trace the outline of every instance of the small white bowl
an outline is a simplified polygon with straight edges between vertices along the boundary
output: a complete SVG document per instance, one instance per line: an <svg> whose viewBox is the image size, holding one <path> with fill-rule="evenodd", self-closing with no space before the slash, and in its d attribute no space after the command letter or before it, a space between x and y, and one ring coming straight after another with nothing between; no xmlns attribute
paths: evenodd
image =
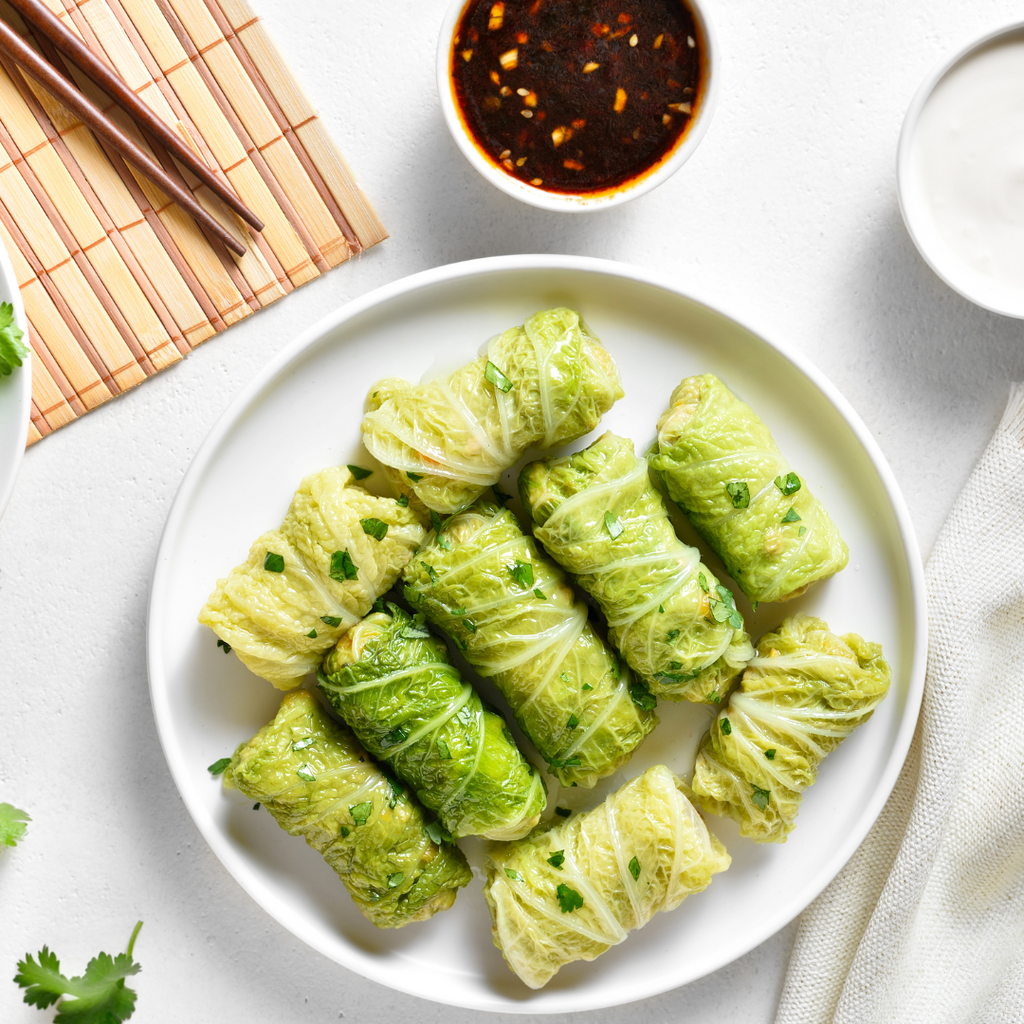
<svg viewBox="0 0 1024 1024"><path fill-rule="evenodd" d="M500 168L480 149L463 121L455 95L450 72L454 35L462 15L471 0L452 0L441 25L437 53L437 83L444 117L451 135L470 164L486 179L508 195L539 208L562 212L587 212L616 206L649 192L672 176L691 155L706 132L715 108L719 89L718 44L711 22L700 0L685 0L694 16L704 57L704 79L699 105L688 128L669 153L640 176L618 188L597 194L576 194L546 191L515 178Z"/></svg>
<svg viewBox="0 0 1024 1024"><path fill-rule="evenodd" d="M956 101L955 86L963 86L964 68L984 51L994 51L1006 42L1024 43L1024 21L982 35L937 65L926 78L912 100L902 126L897 153L897 183L900 208L907 230L925 261L944 282L967 299L984 308L1006 316L1024 319L1024 256L1021 265L1020 282L1016 285L978 268L982 250L978 228L980 221L975 215L979 202L994 211L1003 197L992 179L992 164L979 159L974 197L946 182L943 186L931 185L936 198L930 198L924 168L933 166L924 155L928 125L921 123L932 99L936 104L927 115L934 120L938 104ZM935 206L961 197L965 203L973 201L974 210L964 206L957 230L949 222L943 230ZM991 104L972 105L970 113L962 112L959 119L949 106L943 122L950 129L967 121L976 122L992 108ZM963 138L946 152L962 168L965 155L973 151ZM993 215L992 219L1005 229L1010 219ZM985 180L985 188L977 189L977 182ZM1019 237L1024 241L1024 219ZM967 73L976 73L976 64Z"/></svg>

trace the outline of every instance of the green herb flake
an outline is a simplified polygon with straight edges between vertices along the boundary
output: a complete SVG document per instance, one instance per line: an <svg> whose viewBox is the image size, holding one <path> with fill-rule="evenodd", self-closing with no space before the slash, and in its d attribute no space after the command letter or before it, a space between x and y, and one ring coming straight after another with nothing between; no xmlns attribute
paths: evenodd
<svg viewBox="0 0 1024 1024"><path fill-rule="evenodd" d="M211 775L218 776L222 774L231 763L231 757L222 757L207 767L207 769Z"/></svg>
<svg viewBox="0 0 1024 1024"><path fill-rule="evenodd" d="M373 612L380 613L385 613L385 603L383 597L378 597L373 603L371 607Z"/></svg>
<svg viewBox="0 0 1024 1024"><path fill-rule="evenodd" d="M387 880L388 888L391 889L398 887L405 880L405 876L403 872L395 872L390 874L389 873Z"/></svg>
<svg viewBox="0 0 1024 1024"><path fill-rule="evenodd" d="M420 482L423 478L423 474L420 474L408 471L406 473L407 478L414 483Z"/></svg>
<svg viewBox="0 0 1024 1024"><path fill-rule="evenodd" d="M306 749L312 746L315 741L312 736L308 736L293 742L291 749L296 752Z"/></svg>
<svg viewBox="0 0 1024 1024"><path fill-rule="evenodd" d="M774 482L776 487L780 490L783 495L788 496L795 493L801 489L801 481L795 472L790 472L784 477L780 476L775 478Z"/></svg>
<svg viewBox="0 0 1024 1024"><path fill-rule="evenodd" d="M721 695L717 689L708 694L706 699L710 702L716 704L720 703L721 699Z"/></svg>
<svg viewBox="0 0 1024 1024"><path fill-rule="evenodd" d="M372 475L372 471L356 465L348 464L347 468L357 482L365 479Z"/></svg>
<svg viewBox="0 0 1024 1024"><path fill-rule="evenodd" d="M765 755L766 759L770 760L774 760L776 755L776 748L770 748L765 751Z"/></svg>
<svg viewBox="0 0 1024 1024"><path fill-rule="evenodd" d="M624 528L621 522L615 514L609 510L604 513L604 521L605 527L611 539L615 540L624 532Z"/></svg>
<svg viewBox="0 0 1024 1024"><path fill-rule="evenodd" d="M546 596L541 589L535 587L533 592L535 596L539 599L543 600L547 600Z"/></svg>
<svg viewBox="0 0 1024 1024"><path fill-rule="evenodd" d="M548 760L548 764L553 768L572 767L579 767L581 764L581 759L577 754L564 759L553 758Z"/></svg>
<svg viewBox="0 0 1024 1024"><path fill-rule="evenodd" d="M589 691L593 690L593 687L588 683L584 683L581 688L581 689L585 691Z"/></svg>
<svg viewBox="0 0 1024 1024"><path fill-rule="evenodd" d="M567 683L571 682L571 679L567 672L561 672L559 677L563 682Z"/></svg>
<svg viewBox="0 0 1024 1024"><path fill-rule="evenodd" d="M564 850L554 851L547 859L547 862L557 869L561 870L565 859Z"/></svg>
<svg viewBox="0 0 1024 1024"><path fill-rule="evenodd" d="M257 802L253 804L252 810L256 811L260 809L261 805L259 802Z"/></svg>
<svg viewBox="0 0 1024 1024"><path fill-rule="evenodd" d="M470 632L475 634L478 628L472 620L468 618L464 618L462 622L465 628Z"/></svg>
<svg viewBox="0 0 1024 1024"><path fill-rule="evenodd" d="M407 508L409 505L409 497L405 494L401 494L396 500L397 505L402 508Z"/></svg>
<svg viewBox="0 0 1024 1024"><path fill-rule="evenodd" d="M512 381L495 364L488 360L485 367L485 379L505 394L512 389L513 385Z"/></svg>
<svg viewBox="0 0 1024 1024"><path fill-rule="evenodd" d="M439 534L443 528L443 524L439 514L436 510L432 509L430 511L430 516L431 526L434 531Z"/></svg>
<svg viewBox="0 0 1024 1024"><path fill-rule="evenodd" d="M285 566L284 557L274 552L266 551L263 567L266 571L278 573L283 572Z"/></svg>
<svg viewBox="0 0 1024 1024"><path fill-rule="evenodd" d="M801 526L798 530L798 536L802 536L807 532L807 528L803 526Z"/></svg>
<svg viewBox="0 0 1024 1024"><path fill-rule="evenodd" d="M744 481L733 481L726 484L726 490L730 497L732 504L735 509L744 509L749 507L750 503L750 494L748 484Z"/></svg>
<svg viewBox="0 0 1024 1024"><path fill-rule="evenodd" d="M347 550L341 551L336 551L332 554L329 575L331 579L340 582L357 579L358 571Z"/></svg>
<svg viewBox="0 0 1024 1024"><path fill-rule="evenodd" d="M428 836L435 845L451 844L453 840L451 834L445 829L441 823L435 820L424 826Z"/></svg>
<svg viewBox="0 0 1024 1024"><path fill-rule="evenodd" d="M664 614L664 609L663 605L659 605L659 606L658 610L659 614Z"/></svg>
<svg viewBox="0 0 1024 1024"><path fill-rule="evenodd" d="M584 900L580 893L564 883L558 885L556 892L559 905L562 913L569 913L581 908L584 906Z"/></svg>
<svg viewBox="0 0 1024 1024"><path fill-rule="evenodd" d="M560 806L556 806L555 813L559 816L563 818L568 818L572 813L570 809Z"/></svg>
<svg viewBox="0 0 1024 1024"><path fill-rule="evenodd" d="M398 726L382 737L382 746L386 748L404 742L408 737L408 732L403 726Z"/></svg>
<svg viewBox="0 0 1024 1024"><path fill-rule="evenodd" d="M680 636L680 628L674 628L666 633L665 639L666 643L671 644Z"/></svg>
<svg viewBox="0 0 1024 1024"><path fill-rule="evenodd" d="M762 811L766 809L769 803L770 797L770 790L761 788L752 784L752 800L756 807Z"/></svg>
<svg viewBox="0 0 1024 1024"><path fill-rule="evenodd" d="M27 813L7 803L0 803L0 846L13 847L26 835L26 825L31 819Z"/></svg>
<svg viewBox="0 0 1024 1024"><path fill-rule="evenodd" d="M535 580L533 566L529 562L525 563L517 559L514 566L508 567L509 572L513 578L523 590L529 590L533 588Z"/></svg>
<svg viewBox="0 0 1024 1024"><path fill-rule="evenodd" d="M447 742L442 738L438 738L436 742L437 749L441 757L446 760L451 760L452 756Z"/></svg>
<svg viewBox="0 0 1024 1024"><path fill-rule="evenodd" d="M735 629L743 629L743 618L736 607L734 596L729 589L720 584L715 587L720 600L711 599L710 603L712 617L717 622L727 622Z"/></svg>
<svg viewBox="0 0 1024 1024"><path fill-rule="evenodd" d="M0 306L0 377L9 376L14 369L23 365L23 359L29 354L29 350L22 342L24 333L14 322L14 313L12 304L4 301Z"/></svg>
<svg viewBox="0 0 1024 1024"><path fill-rule="evenodd" d="M431 586L436 586L439 580L439 576L435 568L426 562L421 561L420 563L426 571L431 582Z"/></svg>
<svg viewBox="0 0 1024 1024"><path fill-rule="evenodd" d="M629 870L634 880L638 880L641 868L637 857L635 855L631 860L628 865Z"/></svg>
<svg viewBox="0 0 1024 1024"><path fill-rule="evenodd" d="M639 681L634 681L631 685L629 690L630 696L634 704L644 710L653 711L657 705L657 701L654 695Z"/></svg>
<svg viewBox="0 0 1024 1024"><path fill-rule="evenodd" d="M463 652L467 651L468 648L466 643L462 639L457 636L452 636L452 639L459 650Z"/></svg>
<svg viewBox="0 0 1024 1024"><path fill-rule="evenodd" d="M306 636L312 639L316 639L318 635L317 631L314 627Z"/></svg>
<svg viewBox="0 0 1024 1024"><path fill-rule="evenodd" d="M492 486L492 491L498 504L503 507L511 500L512 496L505 492L495 485Z"/></svg>
<svg viewBox="0 0 1024 1024"><path fill-rule="evenodd" d="M445 537L440 534L437 538L437 543L440 548L445 551L451 551L451 546L450 541Z"/></svg>
<svg viewBox="0 0 1024 1024"><path fill-rule="evenodd" d="M219 638L217 640L217 647L223 649L226 654L231 652L232 648L230 644L223 640Z"/></svg>
<svg viewBox="0 0 1024 1024"><path fill-rule="evenodd" d="M342 619L336 616L329 616L325 615L320 617L320 621L331 627L335 628L341 625Z"/></svg>
<svg viewBox="0 0 1024 1024"><path fill-rule="evenodd" d="M373 811L373 805L372 801L367 801L349 807L355 826L361 826L366 824Z"/></svg>
<svg viewBox="0 0 1024 1024"><path fill-rule="evenodd" d="M571 730L576 728L579 723L579 719L577 715L573 713L569 717L567 723L567 728Z"/></svg>
<svg viewBox="0 0 1024 1024"><path fill-rule="evenodd" d="M505 873L508 878L515 880L519 880L520 878L519 874L514 870L510 868L505 868Z"/></svg>
<svg viewBox="0 0 1024 1024"><path fill-rule="evenodd" d="M698 573L698 583L702 591L709 594L709 586L708 581L703 572Z"/></svg>
<svg viewBox="0 0 1024 1024"><path fill-rule="evenodd" d="M801 521L802 517L797 513L794 507L791 507L784 517L783 515L781 522L785 523Z"/></svg>
<svg viewBox="0 0 1024 1024"><path fill-rule="evenodd" d="M340 831L342 838L347 838L350 834L350 830L345 826L341 826Z"/></svg>
<svg viewBox="0 0 1024 1024"><path fill-rule="evenodd" d="M727 718L720 719L720 728L723 735L731 735L732 730L731 721Z"/></svg>
<svg viewBox="0 0 1024 1024"><path fill-rule="evenodd" d="M300 778L308 782L316 782L316 776L312 765L307 762L299 766L296 770L295 774Z"/></svg>
<svg viewBox="0 0 1024 1024"><path fill-rule="evenodd" d="M365 534L371 537L379 542L384 540L388 532L389 527L388 524L374 517L368 517L359 521Z"/></svg>

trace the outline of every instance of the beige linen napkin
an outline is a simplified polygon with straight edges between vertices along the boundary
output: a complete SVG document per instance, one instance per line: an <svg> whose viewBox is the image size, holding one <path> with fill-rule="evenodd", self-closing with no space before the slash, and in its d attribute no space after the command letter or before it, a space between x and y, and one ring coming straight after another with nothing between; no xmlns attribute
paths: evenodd
<svg viewBox="0 0 1024 1024"><path fill-rule="evenodd" d="M906 764L882 815L846 867L802 916L775 1024L1020 1024L1024 1021L1024 385L1015 383L1001 423L950 514L927 566L931 642L921 719Z"/></svg>

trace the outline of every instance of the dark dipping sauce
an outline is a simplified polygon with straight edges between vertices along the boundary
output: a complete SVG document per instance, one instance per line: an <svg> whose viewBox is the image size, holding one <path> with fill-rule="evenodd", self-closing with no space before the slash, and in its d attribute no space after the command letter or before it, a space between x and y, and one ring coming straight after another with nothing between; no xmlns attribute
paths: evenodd
<svg viewBox="0 0 1024 1024"><path fill-rule="evenodd" d="M590 195L612 191L645 175L672 153L687 131L702 99L702 41L691 10L680 0L485 0L472 0L461 16L451 50L451 75L460 116L479 149L497 166L517 179L547 191Z"/></svg>

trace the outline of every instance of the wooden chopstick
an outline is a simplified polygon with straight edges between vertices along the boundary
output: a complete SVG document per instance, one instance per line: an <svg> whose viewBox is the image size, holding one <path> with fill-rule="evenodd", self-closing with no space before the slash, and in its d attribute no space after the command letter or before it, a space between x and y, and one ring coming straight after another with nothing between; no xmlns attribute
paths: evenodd
<svg viewBox="0 0 1024 1024"><path fill-rule="evenodd" d="M187 144L132 91L130 87L99 58L39 0L9 0L10 4L32 25L42 31L51 42L65 53L98 85L106 92L144 128L155 137L176 157L189 168L213 192L257 231L262 231L264 226L260 220L222 180L189 148Z"/></svg>
<svg viewBox="0 0 1024 1024"><path fill-rule="evenodd" d="M0 51L12 59L41 84L58 100L77 115L89 128L106 140L127 160L142 171L199 223L239 256L244 256L247 250L240 242L201 207L190 193L179 185L114 123L43 59L8 25L0 19Z"/></svg>

